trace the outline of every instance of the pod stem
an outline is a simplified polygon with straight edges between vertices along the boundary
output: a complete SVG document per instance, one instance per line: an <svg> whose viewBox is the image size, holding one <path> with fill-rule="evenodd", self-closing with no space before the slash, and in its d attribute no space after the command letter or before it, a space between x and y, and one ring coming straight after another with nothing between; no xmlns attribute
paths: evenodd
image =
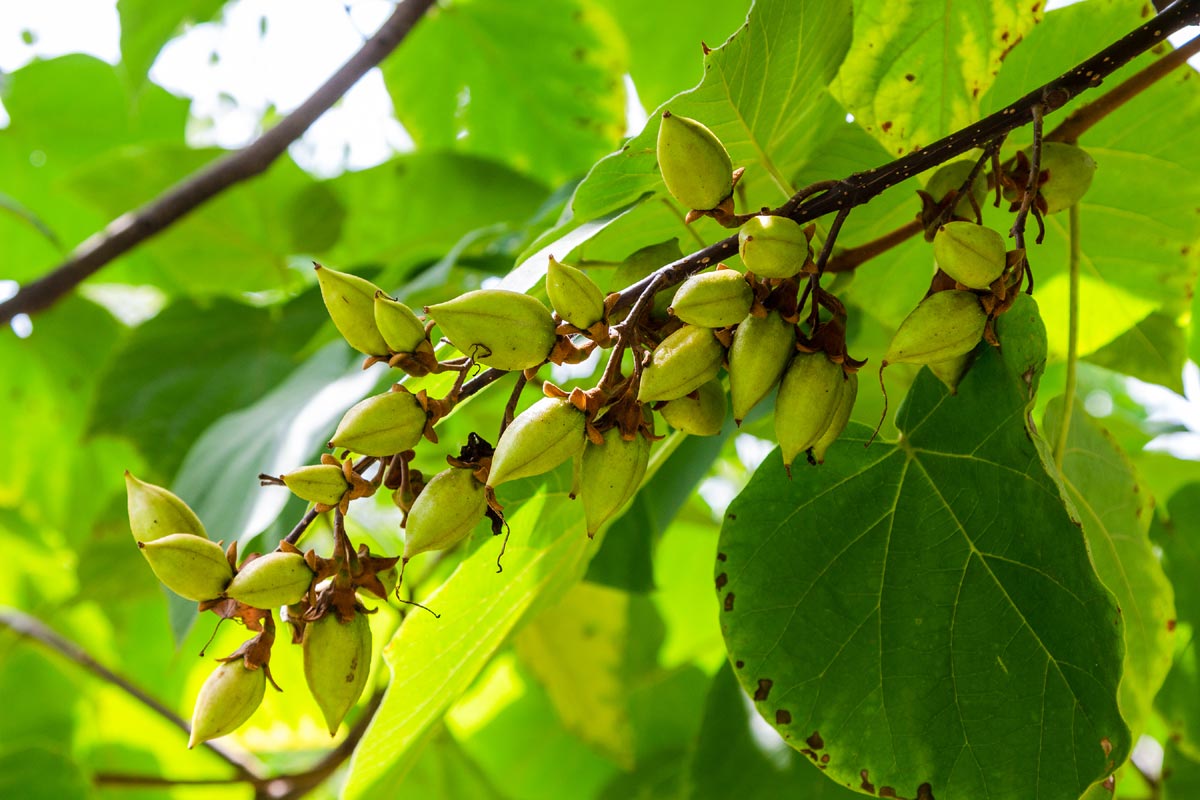
<svg viewBox="0 0 1200 800"><path fill-rule="evenodd" d="M1053 455L1056 466L1062 470L1074 404L1077 380L1079 312L1080 231L1079 208L1077 202L1069 208L1069 304L1068 347L1066 383L1064 391L1064 402L1057 439L1054 446Z"/></svg>

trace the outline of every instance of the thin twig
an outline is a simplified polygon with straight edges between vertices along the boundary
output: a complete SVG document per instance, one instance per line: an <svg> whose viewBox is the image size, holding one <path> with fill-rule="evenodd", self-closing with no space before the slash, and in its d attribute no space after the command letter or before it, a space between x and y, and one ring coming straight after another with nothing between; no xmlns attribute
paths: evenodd
<svg viewBox="0 0 1200 800"><path fill-rule="evenodd" d="M108 683L117 687L184 733L190 735L190 724L165 705L134 684L102 665L78 645L62 636L34 617L16 609L0 606L0 624L10 629L18 635L31 638L77 664ZM260 778L261 766L251 755L234 751L210 741L202 744L232 767L241 779L254 781Z"/></svg>
<svg viewBox="0 0 1200 800"><path fill-rule="evenodd" d="M1026 250L1025 236L1025 229L1027 218L1033 206L1038 193L1039 180L1041 171L1042 137L1044 114L1041 104L1035 104L1030 110L1033 122L1033 142L1030 151L1029 172L1019 208L1016 213L1009 234L1014 239L1017 249ZM1026 251L1026 268L1028 271L1028 252Z"/></svg>
<svg viewBox="0 0 1200 800"><path fill-rule="evenodd" d="M110 262L152 237L230 187L261 174L326 111L344 95L359 79L391 53L433 4L435 0L404 0L382 26L343 66L296 109L254 142L205 166L139 209L125 213L79 245L67 260L47 274L21 287L17 294L0 304L0 326L6 326L17 314L43 311Z"/></svg>
<svg viewBox="0 0 1200 800"><path fill-rule="evenodd" d="M830 258L824 269L824 273L832 273L852 271L866 262L909 240L924 231L920 219L915 219L900 227L875 239L858 246L845 249L837 253Z"/></svg>

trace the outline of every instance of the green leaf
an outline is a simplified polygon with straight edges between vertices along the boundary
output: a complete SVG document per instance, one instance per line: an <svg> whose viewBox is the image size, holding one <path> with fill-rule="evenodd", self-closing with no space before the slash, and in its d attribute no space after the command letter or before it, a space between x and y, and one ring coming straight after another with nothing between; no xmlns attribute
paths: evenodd
<svg viewBox="0 0 1200 800"><path fill-rule="evenodd" d="M832 87L836 97L855 117L857 122L896 156L917 149L977 120L980 115L980 97L990 88L1005 56L1040 20L1042 3L1011 0L958 0L952 4L913 3L898 5L887 0L854 0L854 42Z"/></svg>
<svg viewBox="0 0 1200 800"><path fill-rule="evenodd" d="M496 575L496 546L478 548L459 565L453 576L425 601L440 612L441 620L428 615L410 615L384 651L392 677L385 698L355 754L344 791L347 798L365 798L378 787L395 783L411 765L412 750L451 704L468 686L535 603L551 603L581 577L588 546L581 508L568 500L569 478L559 470L539 492L537 482L522 484L531 494L507 520L512 533L504 558L504 573Z"/></svg>
<svg viewBox="0 0 1200 800"><path fill-rule="evenodd" d="M1176 744L1168 741L1164 748L1164 755L1162 767L1161 794L1157 796L1164 800L1190 800L1200 795L1200 759L1189 754Z"/></svg>
<svg viewBox="0 0 1200 800"><path fill-rule="evenodd" d="M792 178L844 114L825 91L849 45L851 22L848 5L835 3L809 3L801 14L788 0L758 0L745 24L723 45L704 57L704 79L698 87L676 96L665 105L673 114L696 118L709 127L724 143L735 166L748 168L743 180L749 208L777 204L793 192ZM597 164L577 190L571 206L577 220L596 218L652 192L667 196L656 164L657 110L643 130L618 151Z"/></svg>
<svg viewBox="0 0 1200 800"><path fill-rule="evenodd" d="M397 117L422 150L451 149L489 158L555 184L579 175L597 158L616 146L624 129L625 98L621 78L627 69L619 32L600 5L576 0L526 0L516 5L500 0L462 0L434 9L383 66L384 78L393 99Z"/></svg>
<svg viewBox="0 0 1200 800"><path fill-rule="evenodd" d="M1191 624L1182 624L1177 628L1179 641L1173 665L1155 701L1156 707L1168 732L1168 738L1193 757L1200 758L1200 652L1195 637L1195 627Z"/></svg>
<svg viewBox="0 0 1200 800"><path fill-rule="evenodd" d="M730 665L726 662L714 678L705 705L703 723L688 758L688 784L682 795L693 800L721 800L732 797L764 798L773 797L793 797L808 800L852 800L861 796L826 779L799 754L775 735L772 742L766 734L752 730L757 721L748 714L747 696L739 684Z"/></svg>
<svg viewBox="0 0 1200 800"><path fill-rule="evenodd" d="M1044 356L1030 322L1020 317L1000 332L1005 356L986 346L954 397L927 371L922 371L899 415L900 442L862 449L870 431L855 424L830 451L822 468L797 468L789 482L776 453L765 462L726 514L716 568L726 643L743 687L755 695L758 709L793 746L831 757L826 774L856 788L863 779L907 797L920 796L924 784L938 800L1076 796L1126 758L1132 742L1116 705L1123 653L1121 615L1093 569L1082 533L1066 511L1056 483L1045 471L1023 419L1034 388L1027 382Z"/></svg>
<svg viewBox="0 0 1200 800"><path fill-rule="evenodd" d="M1167 503L1165 520L1156 520L1152 533L1154 541L1162 550L1164 568L1175 589L1177 611L1180 619L1195 626L1200 626L1200 483L1190 483L1177 490Z"/></svg>
<svg viewBox="0 0 1200 800"><path fill-rule="evenodd" d="M280 309L255 308L222 298L202 307L193 301L178 301L133 331L116 351L108 368L102 372L90 417L90 431L124 436L132 440L159 474L172 476L197 438L215 419L254 403L287 377L296 368L295 355L328 318L316 294L312 292Z"/></svg>
<svg viewBox="0 0 1200 800"><path fill-rule="evenodd" d="M138 89L146 79L147 74L164 45L179 32L184 25L207 21L213 18L225 0L186 0L182 2L161 3L154 0L118 0L117 9L120 16L122 66L132 88Z"/></svg>
<svg viewBox="0 0 1200 800"><path fill-rule="evenodd" d="M1187 333L1171 315L1155 311L1115 339L1086 357L1089 362L1152 383L1168 387L1179 393L1183 392L1182 374L1187 355Z"/></svg>
<svg viewBox="0 0 1200 800"><path fill-rule="evenodd" d="M405 794L429 800L504 800L504 796L491 782L454 737L441 728L426 747L410 773L406 777L403 785Z"/></svg>
<svg viewBox="0 0 1200 800"><path fill-rule="evenodd" d="M1073 412L1063 461L1062 476L1069 497L1081 521L1096 572L1115 597L1125 624L1125 661L1119 696L1121 712L1135 737L1144 729L1156 694L1171 667L1175 611L1173 590L1147 534L1153 514L1153 499L1147 495L1129 461L1110 436L1077 405ZM1057 397L1048 407L1044 426L1047 440L1055 443L1061 429L1062 399Z"/></svg>
<svg viewBox="0 0 1200 800"><path fill-rule="evenodd" d="M72 761L69 754L47 743L38 745L24 743L0 751L0 796L28 798L32 800L72 800L91 796L90 781L77 764Z"/></svg>

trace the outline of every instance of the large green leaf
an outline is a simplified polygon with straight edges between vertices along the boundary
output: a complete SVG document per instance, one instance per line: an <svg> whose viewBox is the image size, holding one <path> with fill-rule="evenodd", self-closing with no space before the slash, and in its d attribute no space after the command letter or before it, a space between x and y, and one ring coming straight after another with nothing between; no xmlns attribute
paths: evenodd
<svg viewBox="0 0 1200 800"><path fill-rule="evenodd" d="M441 614L440 620L428 615L410 615L384 651L392 677L384 701L355 753L345 790L346 798L372 797L381 787L393 785L412 764L413 750L448 707L470 684L535 603L550 603L579 579L589 547L580 505L568 502L569 478L562 470L552 474L545 485L530 480L522 485L527 497L501 497L519 509L507 520L513 533L503 560L504 573L496 574L496 546L480 547L465 559L447 582L425 601Z"/></svg>
<svg viewBox="0 0 1200 800"><path fill-rule="evenodd" d="M723 46L704 56L704 79L699 85L667 102L672 113L701 120L722 140L735 165L748 168L743 180L749 207L776 205L793 192L792 178L824 138L833 134L844 113L825 91L849 45L851 24L849 4L806 1L802 4L785 0L758 0L745 23ZM657 113L642 131L620 150L597 164L577 190L571 205L576 219L592 219L627 204L648 193L666 194L657 166L655 148L658 126Z"/></svg>
<svg viewBox="0 0 1200 800"><path fill-rule="evenodd" d="M90 430L124 436L135 442L150 464L162 475L172 475L198 436L216 419L259 400L296 368L295 355L328 317L321 303L311 294L279 310L250 307L230 300L218 300L204 307L190 301L178 301L130 333L101 375L90 418Z"/></svg>
<svg viewBox="0 0 1200 800"><path fill-rule="evenodd" d="M1200 483L1189 483L1180 488L1169 500L1166 509L1167 519L1156 523L1152 529L1153 540L1162 550L1165 571L1175 587L1176 601L1179 618L1190 624L1200 626Z"/></svg>
<svg viewBox="0 0 1200 800"><path fill-rule="evenodd" d="M794 746L819 761L828 754L827 775L851 788L890 787L901 797L980 800L1075 797L1125 759L1132 742L1116 705L1123 653L1121 612L1094 572L1081 531L1064 506L1057 483L1045 471L1024 419L1045 341L1022 317L1001 331L1004 355L987 346L954 396L926 371L920 375L899 415L900 442L861 448L870 432L854 425L817 468L797 467L789 482L777 454L767 459L727 513L715 569L727 646L743 686L754 695L760 711Z"/></svg>
<svg viewBox="0 0 1200 800"><path fill-rule="evenodd" d="M1161 792L1155 796L1165 800L1190 800L1200 795L1200 758L1196 758L1186 752L1173 742L1166 742L1162 767Z"/></svg>
<svg viewBox="0 0 1200 800"><path fill-rule="evenodd" d="M1149 315L1120 336L1086 357L1089 362L1153 383L1168 387L1179 393L1183 391L1182 374L1187 355L1187 331L1170 315L1159 311Z"/></svg>
<svg viewBox="0 0 1200 800"><path fill-rule="evenodd" d="M431 11L398 51L383 63L384 77L396 107L396 115L422 150L453 149L490 158L555 184L574 177L617 144L624 129L625 98L621 77L628 70L619 32L600 6L580 0L528 0L515 4L499 0L457 0Z"/></svg>
<svg viewBox="0 0 1200 800"><path fill-rule="evenodd" d="M900 155L926 145L979 118L981 96L990 88L1006 55L1040 20L1042 3L1013 0L955 0L949 3L897 3L886 0L854 0L854 42L832 87L835 95L863 128L876 137L890 153Z"/></svg>
<svg viewBox="0 0 1200 800"><path fill-rule="evenodd" d="M1113 593L1125 623L1125 666L1119 694L1121 712L1136 737L1143 730L1158 690L1171 667L1175 611L1173 590L1147 533L1153 514L1153 499L1147 495L1130 463L1109 435L1089 418L1081 406L1074 409L1062 466L1062 479L1081 522L1098 576ZM1059 397L1048 406L1045 427L1047 440L1055 442L1061 429L1062 401Z"/></svg>
<svg viewBox="0 0 1200 800"><path fill-rule="evenodd" d="M141 86L162 47L187 23L203 22L212 18L224 3L224 0L189 0L165 3L154 0L118 0L117 7L121 23L121 56L126 78L135 89Z"/></svg>

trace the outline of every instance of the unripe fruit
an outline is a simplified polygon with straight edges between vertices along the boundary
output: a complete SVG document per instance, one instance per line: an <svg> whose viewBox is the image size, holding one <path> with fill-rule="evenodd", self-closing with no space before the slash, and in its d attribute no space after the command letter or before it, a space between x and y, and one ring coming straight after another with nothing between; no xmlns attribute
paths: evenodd
<svg viewBox="0 0 1200 800"><path fill-rule="evenodd" d="M178 533L169 535L147 542L139 542L139 546L158 579L170 590L187 599L199 602L220 597L234 574L223 549L214 542L191 534Z"/></svg>
<svg viewBox="0 0 1200 800"><path fill-rule="evenodd" d="M420 440L426 425L427 414L414 395L404 389L367 398L353 406L343 417L329 443L330 447L343 448L368 456L382 457L412 449Z"/></svg>
<svg viewBox="0 0 1200 800"><path fill-rule="evenodd" d="M950 290L936 293L924 299L898 327L882 364L896 363L927 364L960 356L972 350L982 336L988 318L977 296L968 291Z"/></svg>
<svg viewBox="0 0 1200 800"><path fill-rule="evenodd" d="M546 280L547 295L554 309L560 317L575 327L585 330L601 320L604 314L604 296L595 282L582 271L572 266L561 263L550 257Z"/></svg>
<svg viewBox="0 0 1200 800"><path fill-rule="evenodd" d="M931 362L926 365L935 376L953 393L957 393L957 387L967 370L970 360L970 352L965 354L940 361Z"/></svg>
<svg viewBox="0 0 1200 800"><path fill-rule="evenodd" d="M827 450L841 435L849 421L857 395L858 387L858 378L857 373L852 373L845 378L845 382L841 391L837 408L828 428L812 446L812 455L817 464L823 464Z"/></svg>
<svg viewBox="0 0 1200 800"><path fill-rule="evenodd" d="M747 315L753 300L753 291L743 275L736 270L724 269L713 272L698 274L687 279L680 287L674 298L670 311L681 320L688 324L711 328L719 328L737 324Z"/></svg>
<svg viewBox="0 0 1200 800"><path fill-rule="evenodd" d="M367 616L357 612L349 623L342 623L333 612L307 625L302 645L305 677L310 691L322 712L332 736L336 734L338 726L362 694L370 671L372 650L372 636Z"/></svg>
<svg viewBox="0 0 1200 800"><path fill-rule="evenodd" d="M254 608L270 609L293 604L302 599L310 588L314 575L301 554L293 552L273 552L256 558L242 567L224 591L227 596Z"/></svg>
<svg viewBox="0 0 1200 800"><path fill-rule="evenodd" d="M644 476L650 455L650 442L639 434L631 441L625 441L616 427L605 432L603 445L588 443L583 453L580 496L584 505L588 536L593 536L607 520L620 510L636 492Z"/></svg>
<svg viewBox="0 0 1200 800"><path fill-rule="evenodd" d="M485 487L473 475L471 469L451 467L435 475L425 486L414 502L408 514L403 558L407 560L422 552L448 549L469 535L479 521L484 517L487 506Z"/></svg>
<svg viewBox="0 0 1200 800"><path fill-rule="evenodd" d="M683 255L677 238L642 248L628 257L616 268L610 282L610 291L624 289L645 278L661 267L681 259ZM676 285L656 293L651 312L654 317L664 317L678 289Z"/></svg>
<svg viewBox="0 0 1200 800"><path fill-rule="evenodd" d="M177 496L166 489L140 480L126 470L127 505L131 531L138 542L148 542L173 533L188 533L207 539L206 530L194 511Z"/></svg>
<svg viewBox="0 0 1200 800"><path fill-rule="evenodd" d="M407 305L391 298L380 290L374 297L374 316L377 327L390 352L399 353L413 353L426 337L424 326L416 315Z"/></svg>
<svg viewBox="0 0 1200 800"><path fill-rule="evenodd" d="M189 749L205 741L231 733L249 719L261 703L265 692L266 678L264 669L248 669L240 657L231 661L219 664L206 680L199 693L194 708L188 745Z"/></svg>
<svg viewBox="0 0 1200 800"><path fill-rule="evenodd" d="M1046 181L1039 186L1039 193L1045 202L1047 214L1057 213L1075 204L1086 194L1092 182L1097 165L1090 155L1081 148L1066 143L1044 141L1042 145L1040 169L1047 174ZM1026 150L1025 155L1031 158L1031 150Z"/></svg>
<svg viewBox="0 0 1200 800"><path fill-rule="evenodd" d="M514 419L501 436L493 453L487 486L494 487L512 480L534 476L548 472L579 453L585 444L585 415L567 400L558 398L543 398Z"/></svg>
<svg viewBox="0 0 1200 800"><path fill-rule="evenodd" d="M786 368L795 343L795 326L784 320L777 311L771 311L764 319L748 315L736 329L729 352L729 381L734 420L740 423L755 405L763 399L777 383Z"/></svg>
<svg viewBox="0 0 1200 800"><path fill-rule="evenodd" d="M662 176L668 190L675 199L689 209L706 210L715 208L732 193L732 162L722 143L710 129L694 119L674 115L664 110L657 140L657 157Z"/></svg>
<svg viewBox="0 0 1200 800"><path fill-rule="evenodd" d="M388 351L387 345L375 322L374 296L381 290L371 282L357 276L316 265L317 276L323 300L330 316L336 327L351 347L367 355L385 355Z"/></svg>
<svg viewBox="0 0 1200 800"><path fill-rule="evenodd" d="M739 253L745 268L760 277L781 279L793 276L800 272L811 253L808 235L803 227L790 218L772 215L759 215L748 220L739 231Z"/></svg>
<svg viewBox="0 0 1200 800"><path fill-rule="evenodd" d="M1006 264L1006 250L1005 241L1001 234L990 228L967 221L954 221L940 227L933 241L933 250L936 265L957 282L973 289L986 290L1002 273Z"/></svg>
<svg viewBox="0 0 1200 800"><path fill-rule="evenodd" d="M824 353L797 353L782 377L775 408L775 434L781 447L784 465L789 467L796 456L816 444L832 423L838 408L845 381L842 367L829 360Z"/></svg>
<svg viewBox="0 0 1200 800"><path fill-rule="evenodd" d="M503 290L475 290L464 294L453 300L424 308L427 314L432 317L445 335L457 349L482 364L504 370L521 370L537 366L545 361L556 341L554 320L548 309L537 299L520 293Z"/></svg>
<svg viewBox="0 0 1200 800"><path fill-rule="evenodd" d="M949 192L960 190L974 168L975 162L969 159L945 164L935 171L925 186L925 190L937 203L941 203ZM986 197L988 184L981 169L970 186L970 194L974 197L976 205L982 210ZM955 204L953 215L966 219L975 219L975 210L968 196L961 196Z"/></svg>
<svg viewBox="0 0 1200 800"><path fill-rule="evenodd" d="M662 341L653 351L650 363L643 369L638 395L638 401L645 403L661 400L672 400L685 396L716 376L720 369L724 350L712 331L704 327L685 325Z"/></svg>
<svg viewBox="0 0 1200 800"><path fill-rule="evenodd" d="M337 505L350 486L342 469L338 466L321 464L301 467L281 476L284 483L294 494L306 501L328 506Z"/></svg>
<svg viewBox="0 0 1200 800"><path fill-rule="evenodd" d="M719 434L724 424L727 408L725 392L719 380L713 379L703 384L697 389L695 398L689 395L667 402L659 411L663 418L670 426L687 434L699 436L711 436Z"/></svg>

